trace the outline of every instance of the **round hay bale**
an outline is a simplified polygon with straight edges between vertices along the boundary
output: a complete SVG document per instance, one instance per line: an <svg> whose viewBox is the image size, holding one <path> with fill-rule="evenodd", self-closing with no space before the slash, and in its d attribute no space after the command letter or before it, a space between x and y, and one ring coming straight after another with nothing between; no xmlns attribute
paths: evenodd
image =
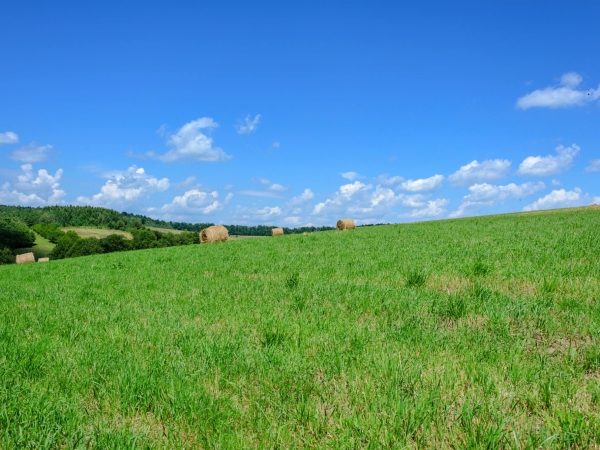
<svg viewBox="0 0 600 450"><path fill-rule="evenodd" d="M213 226L203 229L200 233L200 239L201 243L224 242L228 240L229 238L228 230L222 225Z"/></svg>
<svg viewBox="0 0 600 450"><path fill-rule="evenodd" d="M591 204L587 207L590 209L600 209L600 205L593 203L595 204Z"/></svg>
<svg viewBox="0 0 600 450"><path fill-rule="evenodd" d="M349 218L345 218L347 219L341 219L337 221L337 225L336 226L338 230L344 230L355 229L356 227L355 222L351 219Z"/></svg>
<svg viewBox="0 0 600 450"><path fill-rule="evenodd" d="M34 263L35 261L34 253L30 252L28 253L22 254L16 256L16 263L19 264L30 263Z"/></svg>
<svg viewBox="0 0 600 450"><path fill-rule="evenodd" d="M280 236L284 234L283 228L273 228L272 231L272 236Z"/></svg>

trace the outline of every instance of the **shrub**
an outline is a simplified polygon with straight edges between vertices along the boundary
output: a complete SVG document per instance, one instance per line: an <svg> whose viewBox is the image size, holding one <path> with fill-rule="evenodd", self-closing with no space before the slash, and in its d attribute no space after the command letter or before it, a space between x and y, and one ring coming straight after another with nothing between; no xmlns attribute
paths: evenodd
<svg viewBox="0 0 600 450"><path fill-rule="evenodd" d="M32 227L33 230L51 242L56 244L59 237L63 236L66 233L55 224L51 223L40 223L33 226Z"/></svg>
<svg viewBox="0 0 600 450"><path fill-rule="evenodd" d="M123 251L131 249L131 245L130 241L123 236L118 234L112 234L100 240L99 242L103 249L104 253Z"/></svg>
<svg viewBox="0 0 600 450"><path fill-rule="evenodd" d="M75 243L82 239L73 231L69 231L57 239L56 245L49 255L53 259L62 259L70 257L70 253L71 247L75 245Z"/></svg>
<svg viewBox="0 0 600 450"><path fill-rule="evenodd" d="M7 247L0 249L0 265L10 264L15 263L15 257L12 253L11 250Z"/></svg>
<svg viewBox="0 0 600 450"><path fill-rule="evenodd" d="M0 247L19 248L29 247L33 245L35 241L35 234L23 223L7 217L5 218L0 218Z"/></svg>

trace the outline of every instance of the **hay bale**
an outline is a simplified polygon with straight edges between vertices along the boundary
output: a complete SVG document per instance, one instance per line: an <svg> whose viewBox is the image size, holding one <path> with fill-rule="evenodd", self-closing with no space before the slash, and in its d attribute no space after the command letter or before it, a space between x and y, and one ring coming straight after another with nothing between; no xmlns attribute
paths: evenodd
<svg viewBox="0 0 600 450"><path fill-rule="evenodd" d="M600 209L600 205L596 204L591 204L587 207L590 209Z"/></svg>
<svg viewBox="0 0 600 450"><path fill-rule="evenodd" d="M337 221L337 225L336 226L338 230L344 230L355 229L356 227L355 222L351 219L349 218L345 218L347 219L341 219Z"/></svg>
<svg viewBox="0 0 600 450"><path fill-rule="evenodd" d="M35 258L33 253L29 251L29 253L22 254L16 256L16 263L19 264L35 262Z"/></svg>
<svg viewBox="0 0 600 450"><path fill-rule="evenodd" d="M200 233L200 239L201 243L224 242L228 240L229 238L228 230L222 225L213 226L203 229Z"/></svg>
<svg viewBox="0 0 600 450"><path fill-rule="evenodd" d="M272 231L272 236L280 236L284 234L283 228L273 228Z"/></svg>
<svg viewBox="0 0 600 450"><path fill-rule="evenodd" d="M39 257L38 262L49 262L49 257L42 257L44 258L40 258Z"/></svg>

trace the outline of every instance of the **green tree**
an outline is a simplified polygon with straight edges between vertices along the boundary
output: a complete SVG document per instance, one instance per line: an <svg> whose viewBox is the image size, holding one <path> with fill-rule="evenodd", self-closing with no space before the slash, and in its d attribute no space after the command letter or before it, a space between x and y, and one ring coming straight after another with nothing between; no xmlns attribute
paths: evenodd
<svg viewBox="0 0 600 450"><path fill-rule="evenodd" d="M0 218L0 247L18 248L29 247L33 245L35 241L35 234L23 223L8 217Z"/></svg>

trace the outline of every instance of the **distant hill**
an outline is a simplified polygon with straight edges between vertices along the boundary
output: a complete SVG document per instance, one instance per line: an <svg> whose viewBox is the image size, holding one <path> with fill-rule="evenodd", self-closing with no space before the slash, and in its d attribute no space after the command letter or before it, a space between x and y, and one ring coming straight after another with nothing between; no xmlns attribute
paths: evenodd
<svg viewBox="0 0 600 450"><path fill-rule="evenodd" d="M0 205L0 217L12 217L20 220L30 226L40 223L54 223L61 227L79 227L86 226L107 228L119 230L126 230L130 228L153 227L185 231L198 232L215 223L192 223L157 220L146 216L125 212L118 212L114 210L105 208L88 206L57 206L35 207L13 206ZM272 226L264 225L253 226L241 225L226 225L230 235L267 236L271 234ZM308 227L290 228L284 227L284 233L289 234L330 230L334 227Z"/></svg>

